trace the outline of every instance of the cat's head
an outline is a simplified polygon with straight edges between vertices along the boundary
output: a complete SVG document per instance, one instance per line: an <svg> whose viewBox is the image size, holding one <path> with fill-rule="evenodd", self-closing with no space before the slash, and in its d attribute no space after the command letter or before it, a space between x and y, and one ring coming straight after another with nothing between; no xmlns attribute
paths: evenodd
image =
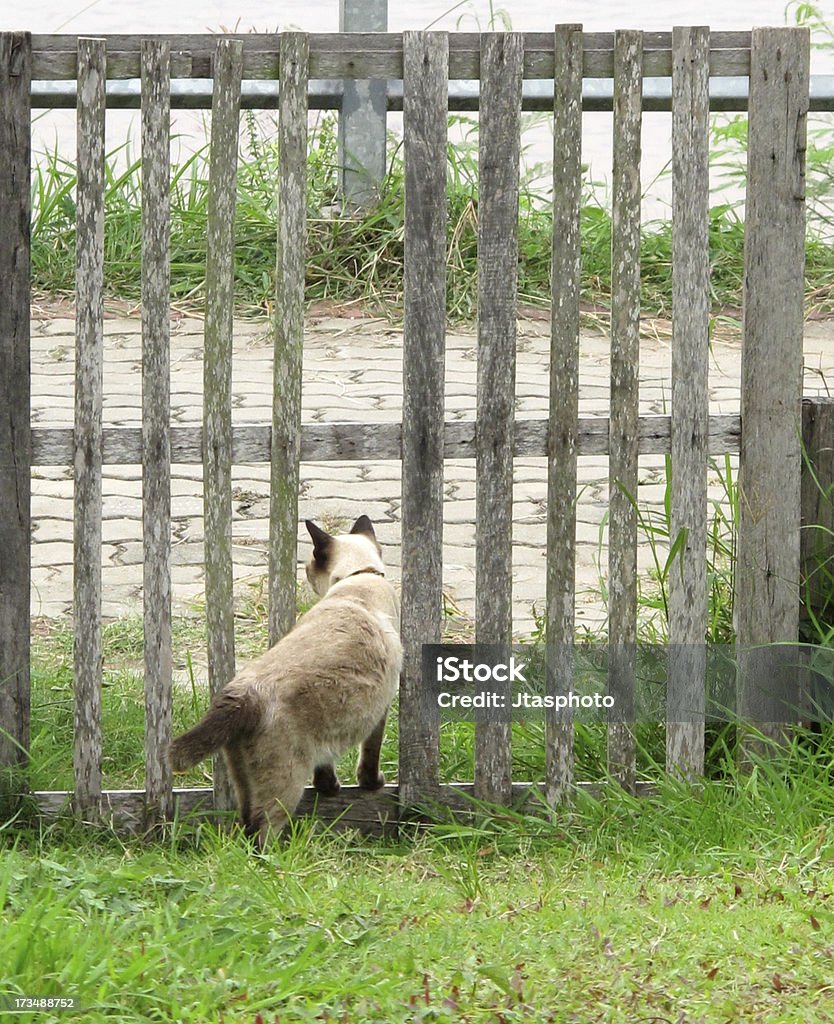
<svg viewBox="0 0 834 1024"><path fill-rule="evenodd" d="M313 541L313 554L306 566L307 578L317 594L324 595L332 585L352 575L368 572L384 576L384 565L381 558L381 551L370 519L363 514L356 521L348 534L331 535L309 520L304 523Z"/></svg>

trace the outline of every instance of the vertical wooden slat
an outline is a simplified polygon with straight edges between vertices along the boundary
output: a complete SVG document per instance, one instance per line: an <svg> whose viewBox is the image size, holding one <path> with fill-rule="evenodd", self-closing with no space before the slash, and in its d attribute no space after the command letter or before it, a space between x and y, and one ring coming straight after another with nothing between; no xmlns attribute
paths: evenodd
<svg viewBox="0 0 834 1024"><path fill-rule="evenodd" d="M78 811L95 815L101 792L101 693L102 667L101 576L103 341L104 152L106 57L104 39L78 39L76 291L75 421L74 436L74 670L75 680L74 745L75 801Z"/></svg>
<svg viewBox="0 0 834 1024"><path fill-rule="evenodd" d="M206 610L209 682L211 694L217 693L235 674L235 661L232 553L231 548L232 518L231 476L232 451L231 424L232 344L234 285L234 234L242 56L242 43L220 38L215 51L211 131L209 201L207 234L206 303L204 358L204 483ZM222 809L234 807L234 798L226 766L221 757L214 757L215 804Z"/></svg>
<svg viewBox="0 0 834 1024"><path fill-rule="evenodd" d="M685 537L669 576L669 669L667 689L666 769L685 778L703 772L706 669L705 633L707 609L706 536L708 435L709 279L709 177L708 157L709 99L709 32L708 28L673 28L673 119L672 138L673 160L673 284L671 452L672 475L671 542Z"/></svg>
<svg viewBox="0 0 834 1024"><path fill-rule="evenodd" d="M78 39L78 178L76 240L76 303L74 593L75 734L75 800L78 811L94 815L101 792L101 421L103 354L103 265L105 261L105 104L106 52L104 39Z"/></svg>
<svg viewBox="0 0 834 1024"><path fill-rule="evenodd" d="M747 176L741 409L742 423L739 474L739 519L736 590L737 639L742 684L738 702L741 717L775 740L784 736L785 710L782 695L792 704L799 696L790 692L795 682L776 671L768 673L773 685L763 685L760 660L768 653L751 651L753 645L795 642L798 627L801 439L800 405L803 338L805 153L809 82L809 34L807 29L755 29L752 35Z"/></svg>
<svg viewBox="0 0 834 1024"><path fill-rule="evenodd" d="M442 578L445 326L446 318L446 179L448 40L447 33L408 32L404 34L404 111L405 203L402 483L402 630L404 657L399 704L399 783L401 804L406 807L431 794L438 782L439 730L435 710L425 707L421 677L421 644L440 642L442 626Z"/></svg>
<svg viewBox="0 0 834 1024"><path fill-rule="evenodd" d="M614 67L612 253L611 371L609 481L609 691L615 702L609 726L608 753L609 770L627 789L634 787L635 747L631 722L633 715L637 601L637 518L639 378L640 264L642 32L629 30L615 33Z"/></svg>
<svg viewBox="0 0 834 1024"><path fill-rule="evenodd" d="M583 38L581 25L557 26L554 39L556 76L554 86L552 291L548 455L547 577L546 624L549 695L564 695L572 688L575 623L575 590L579 337L581 163ZM548 714L546 725L546 785L548 801L555 803L566 799L573 784L573 717L570 708Z"/></svg>
<svg viewBox="0 0 834 1024"><path fill-rule="evenodd" d="M31 372L30 367L30 124L31 34L0 32L0 280L5 298L0 304L0 814L11 815L26 782L21 773L27 762L29 742L30 687L30 651L31 505L30 482L31 456L30 411Z"/></svg>
<svg viewBox="0 0 834 1024"><path fill-rule="evenodd" d="M166 752L171 739L172 699L171 594L170 360L169 294L170 134L170 54L168 42L145 39L142 43L142 347L143 468L143 593L144 615L146 793L149 817L168 817L172 810L172 780Z"/></svg>
<svg viewBox="0 0 834 1024"><path fill-rule="evenodd" d="M479 644L510 644L512 635L512 511L516 336L517 245L523 36L511 33L488 33L481 36L481 93L479 163L478 310L476 467L476 639ZM493 712L475 724L475 794L481 799L496 802L508 801L511 795L511 741L509 710L503 722Z"/></svg>
<svg viewBox="0 0 834 1024"><path fill-rule="evenodd" d="M279 152L277 263L274 332L274 366L270 506L270 544L269 623L270 643L274 643L293 626L296 616L296 575L304 309L306 212L308 39L304 33L284 33L281 37L280 63L281 75L279 114Z"/></svg>

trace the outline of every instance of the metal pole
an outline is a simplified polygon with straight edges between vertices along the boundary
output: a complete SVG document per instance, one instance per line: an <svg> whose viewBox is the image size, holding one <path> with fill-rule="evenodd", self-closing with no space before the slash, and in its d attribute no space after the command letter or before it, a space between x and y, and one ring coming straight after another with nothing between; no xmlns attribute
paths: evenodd
<svg viewBox="0 0 834 1024"><path fill-rule="evenodd" d="M386 139L387 83L383 80L362 81L345 79L344 83L338 135L341 189L345 204L350 207L369 207L376 201L386 170ZM339 32L387 32L387 0L340 0Z"/></svg>

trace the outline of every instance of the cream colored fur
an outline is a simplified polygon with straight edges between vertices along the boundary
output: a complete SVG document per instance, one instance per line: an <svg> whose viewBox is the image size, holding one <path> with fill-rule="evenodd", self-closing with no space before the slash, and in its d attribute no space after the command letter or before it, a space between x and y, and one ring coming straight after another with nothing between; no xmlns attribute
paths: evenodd
<svg viewBox="0 0 834 1024"><path fill-rule="evenodd" d="M384 576L385 569L370 520L362 516L349 534L333 537L308 522L315 550L307 566L308 580L322 599L299 619L293 630L262 656L245 665L217 697L202 722L172 743L171 762L180 771L222 746L237 791L244 827L263 842L270 830L278 831L293 813L311 776L320 792L333 796L339 789L333 764L348 748L363 745L356 773L360 786L374 790L385 783L379 769L379 751L388 707L397 689L402 657L399 635L399 611L396 593Z"/></svg>

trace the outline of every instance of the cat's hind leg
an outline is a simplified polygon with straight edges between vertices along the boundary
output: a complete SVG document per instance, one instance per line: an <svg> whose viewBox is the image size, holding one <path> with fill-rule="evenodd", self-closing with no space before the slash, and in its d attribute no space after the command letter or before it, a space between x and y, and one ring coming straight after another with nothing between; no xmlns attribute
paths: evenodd
<svg viewBox="0 0 834 1024"><path fill-rule="evenodd" d="M224 757L237 794L241 821L245 830L248 835L254 834L251 827L252 801L251 786L248 775L246 760L241 742L237 742L224 747Z"/></svg>
<svg viewBox="0 0 834 1024"><path fill-rule="evenodd" d="M386 712L369 736L362 742L356 774L358 784L360 788L368 790L376 790L382 788L385 784L385 778L379 767L380 752L383 739L387 715Z"/></svg>
<svg viewBox="0 0 834 1024"><path fill-rule="evenodd" d="M275 770L258 778L252 788L252 803L249 829L251 835L257 833L259 847L263 849L269 837L280 833L297 807L303 795L310 768L309 763L295 762L295 764L278 766ZM250 770L250 778L254 777L254 772Z"/></svg>

